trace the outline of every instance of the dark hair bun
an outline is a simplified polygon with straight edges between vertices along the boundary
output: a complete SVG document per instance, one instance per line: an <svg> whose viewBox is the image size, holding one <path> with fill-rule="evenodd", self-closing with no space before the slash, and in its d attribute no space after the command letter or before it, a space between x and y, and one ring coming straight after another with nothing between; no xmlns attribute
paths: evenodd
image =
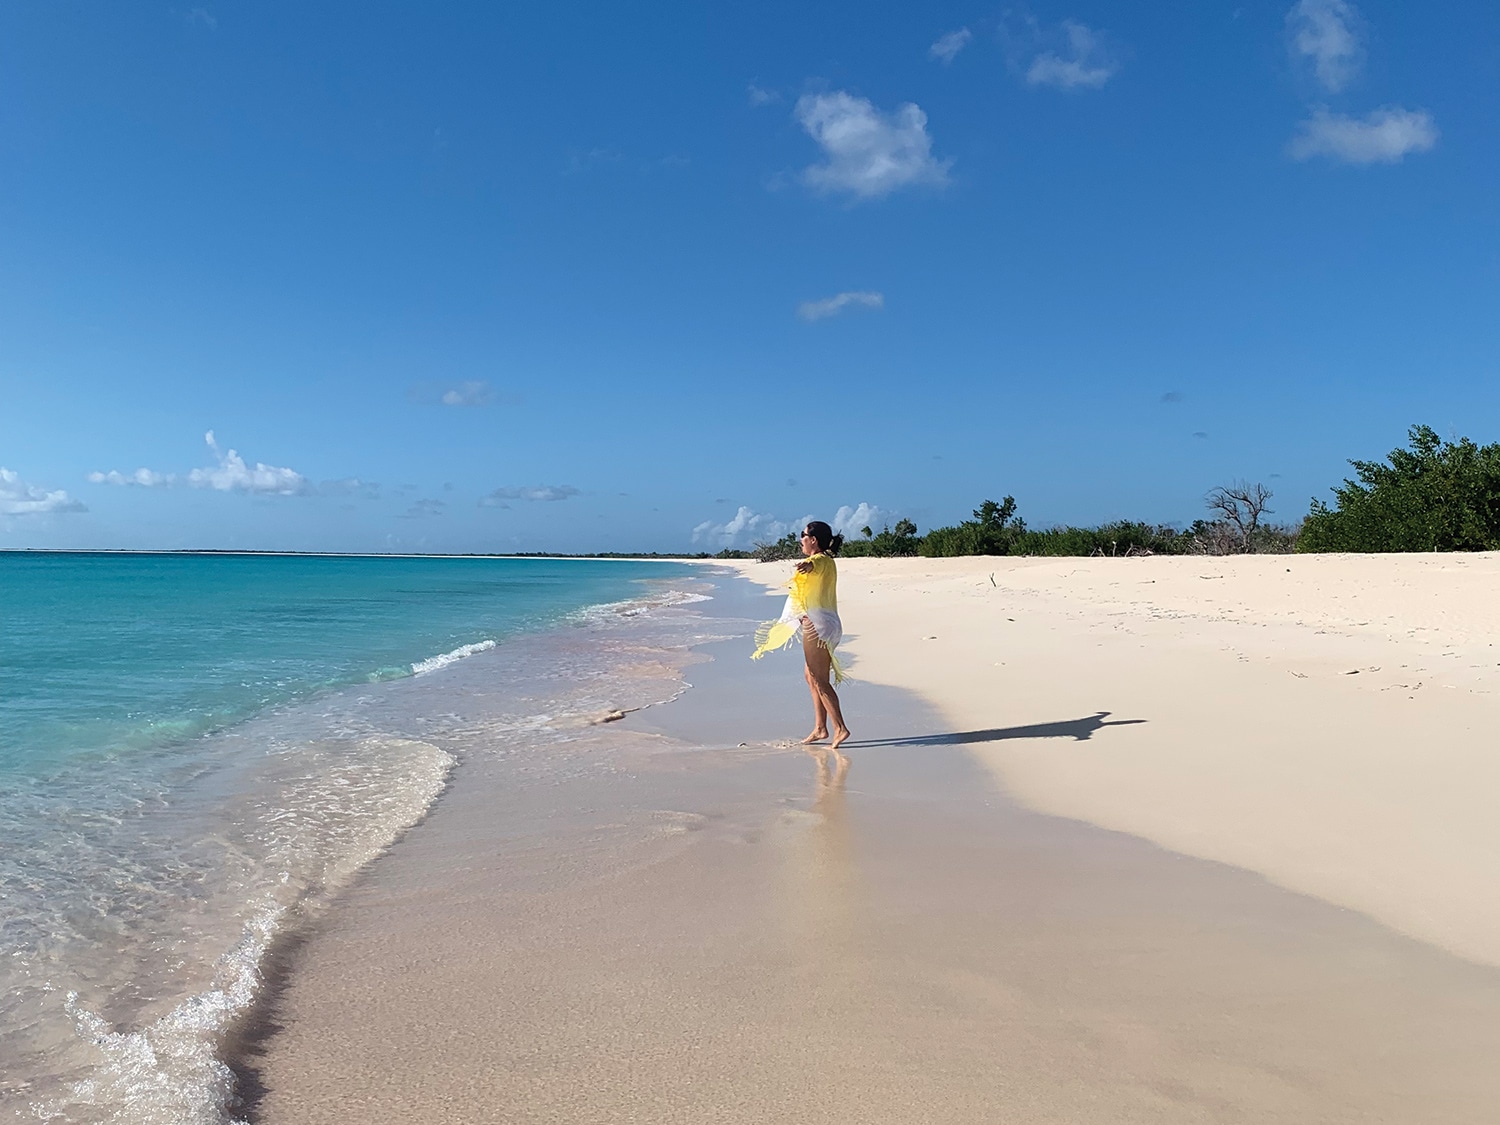
<svg viewBox="0 0 1500 1125"><path fill-rule="evenodd" d="M842 547L844 540L843 534L836 534L832 536L826 551L831 554L836 554Z"/></svg>

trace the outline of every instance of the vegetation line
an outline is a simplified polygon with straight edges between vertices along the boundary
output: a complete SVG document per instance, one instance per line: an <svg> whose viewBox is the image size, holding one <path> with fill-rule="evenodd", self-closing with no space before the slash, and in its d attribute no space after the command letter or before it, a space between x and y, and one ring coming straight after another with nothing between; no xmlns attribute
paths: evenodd
<svg viewBox="0 0 1500 1125"><path fill-rule="evenodd" d="M1058 526L1041 530L1028 529L1012 496L982 502L969 521L920 533L914 522L904 518L876 533L868 526L842 546L842 556L1116 556L1317 552L1383 552L1500 550L1500 443L1480 447L1467 438L1445 443L1430 426L1418 425L1408 430L1408 448L1392 450L1385 462L1351 460L1357 478L1335 488L1332 507L1314 498L1308 515L1297 524L1265 523L1273 493L1261 483L1236 482L1209 490L1204 500L1210 516L1184 528L1124 520L1093 527ZM753 551L727 550L714 557L774 560L796 557L800 550L795 531L772 543L757 543Z"/></svg>

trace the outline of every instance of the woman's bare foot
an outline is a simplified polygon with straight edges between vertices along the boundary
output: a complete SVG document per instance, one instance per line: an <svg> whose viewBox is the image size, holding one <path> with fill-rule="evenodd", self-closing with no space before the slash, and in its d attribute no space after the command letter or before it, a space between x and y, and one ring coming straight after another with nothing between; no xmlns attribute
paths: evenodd
<svg viewBox="0 0 1500 1125"><path fill-rule="evenodd" d="M823 741L828 738L828 732L824 729L816 729L807 736L801 740L801 744L808 745ZM846 731L844 737L848 736Z"/></svg>
<svg viewBox="0 0 1500 1125"><path fill-rule="evenodd" d="M848 728L840 726L836 728L830 747L835 750L850 737L850 732Z"/></svg>

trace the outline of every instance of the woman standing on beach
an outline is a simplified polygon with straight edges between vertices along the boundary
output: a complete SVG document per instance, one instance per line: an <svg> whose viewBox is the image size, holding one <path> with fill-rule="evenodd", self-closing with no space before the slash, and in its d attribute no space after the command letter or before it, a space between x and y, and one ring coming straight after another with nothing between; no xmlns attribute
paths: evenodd
<svg viewBox="0 0 1500 1125"><path fill-rule="evenodd" d="M751 658L758 659L775 648L789 647L800 634L805 660L805 677L812 697L815 721L813 731L801 741L807 745L828 740L830 719L833 733L830 747L835 751L850 735L841 711L840 702L833 685L842 681L843 673L834 652L842 637L842 625L837 611L835 555L844 540L824 521L811 521L806 525L799 541L804 560L798 563L790 583L790 593L779 620L763 624L756 632L757 647Z"/></svg>

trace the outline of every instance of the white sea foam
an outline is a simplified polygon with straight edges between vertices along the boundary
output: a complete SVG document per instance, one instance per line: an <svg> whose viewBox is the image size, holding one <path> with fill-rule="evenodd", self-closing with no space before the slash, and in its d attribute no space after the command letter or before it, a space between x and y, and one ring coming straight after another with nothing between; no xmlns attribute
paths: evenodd
<svg viewBox="0 0 1500 1125"><path fill-rule="evenodd" d="M267 778L276 796L255 815L243 841L265 857L261 893L248 913L239 941L219 959L211 986L188 997L165 1014L135 1029L120 1030L70 992L64 1005L77 1037L72 1049L83 1052L88 1075L56 1096L33 1102L31 1109L40 1120L83 1120L134 1125L234 1125L234 1076L219 1056L224 1034L253 1004L260 987L262 959L292 912L320 905L329 890L346 884L424 815L443 788L456 758L430 743L395 737L303 744L273 755Z"/></svg>
<svg viewBox="0 0 1500 1125"><path fill-rule="evenodd" d="M435 671L448 666L460 660L478 653L491 650L497 646L495 640L486 640L461 646L451 651L411 664L412 674L421 675Z"/></svg>
<svg viewBox="0 0 1500 1125"><path fill-rule="evenodd" d="M577 623L590 624L645 615L656 609L669 608L713 600L710 595L674 589L667 589L654 592L646 596L622 601L597 604L574 612L569 619Z"/></svg>

